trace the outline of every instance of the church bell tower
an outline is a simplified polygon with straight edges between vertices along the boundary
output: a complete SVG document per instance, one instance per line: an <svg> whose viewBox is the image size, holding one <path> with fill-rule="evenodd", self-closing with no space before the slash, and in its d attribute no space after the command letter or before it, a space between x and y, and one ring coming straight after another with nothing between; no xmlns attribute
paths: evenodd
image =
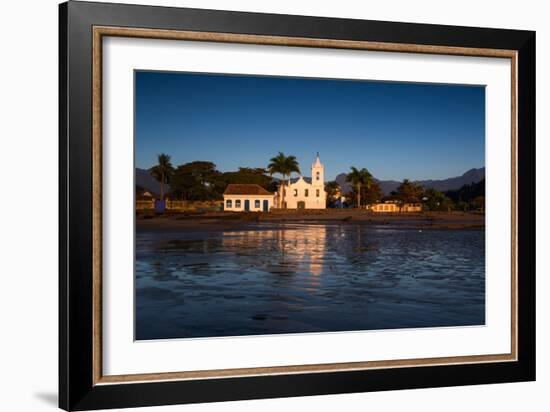
<svg viewBox="0 0 550 412"><path fill-rule="evenodd" d="M324 167L320 160L319 152L317 153L315 161L312 165L311 170L312 186L322 189L324 192Z"/></svg>

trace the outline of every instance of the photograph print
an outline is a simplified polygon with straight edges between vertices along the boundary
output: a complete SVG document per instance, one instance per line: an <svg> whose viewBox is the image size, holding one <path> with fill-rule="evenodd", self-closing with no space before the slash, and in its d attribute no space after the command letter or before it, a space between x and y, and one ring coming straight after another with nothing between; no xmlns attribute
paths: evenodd
<svg viewBox="0 0 550 412"><path fill-rule="evenodd" d="M477 327L485 325L485 86L440 84L136 70L134 74L135 94L135 340L144 340L366 331L410 328Z"/></svg>

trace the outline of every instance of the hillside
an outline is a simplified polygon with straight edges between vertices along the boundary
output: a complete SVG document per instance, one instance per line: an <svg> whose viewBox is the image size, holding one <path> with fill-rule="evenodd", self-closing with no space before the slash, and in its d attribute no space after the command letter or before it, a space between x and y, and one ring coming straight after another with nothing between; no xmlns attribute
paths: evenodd
<svg viewBox="0 0 550 412"><path fill-rule="evenodd" d="M135 183L136 187L140 187L158 196L160 192L160 183L150 175L149 171L144 169L136 168L135 171Z"/></svg>
<svg viewBox="0 0 550 412"><path fill-rule="evenodd" d="M441 191L456 190L465 185L479 182L485 178L485 167L480 168L474 168L469 170L462 175L439 180L429 180L415 181L426 189L432 188ZM382 192L386 195L388 195L398 187L401 182L392 180L379 180L375 178L376 181L380 184ZM346 182L346 173L341 173L335 179L343 189L344 193L350 192L350 184Z"/></svg>

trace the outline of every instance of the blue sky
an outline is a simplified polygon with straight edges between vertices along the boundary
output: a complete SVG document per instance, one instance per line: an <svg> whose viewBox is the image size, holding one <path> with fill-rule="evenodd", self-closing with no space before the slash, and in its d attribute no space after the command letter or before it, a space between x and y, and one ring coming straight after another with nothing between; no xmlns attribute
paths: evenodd
<svg viewBox="0 0 550 412"><path fill-rule="evenodd" d="M213 161L221 171L235 170L239 167L266 167L270 159L280 151L297 157L304 175L309 176L309 169L317 151L326 167L325 180L332 180L339 173L347 172L351 166L365 167L376 177L384 180L409 178L414 180L439 179L460 175L473 167L483 167L485 163L485 88L481 86L464 86L345 80L339 80L136 71L135 77L136 92L135 125L135 154L137 167L148 168L155 164L157 153L171 154L173 164L177 165L196 160Z"/></svg>

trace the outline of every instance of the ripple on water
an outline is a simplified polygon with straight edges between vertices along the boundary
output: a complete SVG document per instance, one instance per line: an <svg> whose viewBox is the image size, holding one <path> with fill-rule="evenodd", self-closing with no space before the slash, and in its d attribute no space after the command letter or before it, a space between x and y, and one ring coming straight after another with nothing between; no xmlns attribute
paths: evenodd
<svg viewBox="0 0 550 412"><path fill-rule="evenodd" d="M136 334L138 339L197 337L419 327L477 325L485 323L485 240L483 231L431 231L399 230L355 224L278 224L256 223L242 230L228 232L178 233L137 233L136 240Z"/></svg>

